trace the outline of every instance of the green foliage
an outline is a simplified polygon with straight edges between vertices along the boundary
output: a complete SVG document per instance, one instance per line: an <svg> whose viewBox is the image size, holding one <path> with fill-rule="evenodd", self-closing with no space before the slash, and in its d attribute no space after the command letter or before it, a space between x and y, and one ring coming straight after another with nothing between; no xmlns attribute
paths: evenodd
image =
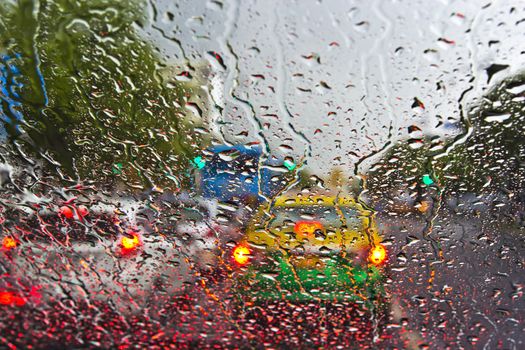
<svg viewBox="0 0 525 350"><path fill-rule="evenodd" d="M145 4L141 1L88 0L84 1L61 0L41 1L22 0L16 3L0 3L0 52L21 54L18 63L23 74L23 88L20 94L24 119L21 134L14 124L7 127L11 139L19 139L29 150L40 153L70 179L89 179L109 183L118 178L132 187L153 186L177 188L187 179L186 173L189 162L196 150L205 147L203 137L193 133L194 124L187 115L184 107L186 99L198 93L198 88L189 83L169 82L160 75L161 63L153 48L138 36L136 30L145 20L142 11ZM117 172L114 164L121 164Z"/></svg>
<svg viewBox="0 0 525 350"><path fill-rule="evenodd" d="M447 140L443 148L433 148L432 140L426 139L420 148L412 149L407 141L402 141L392 147L385 157L372 167L369 173L368 185L375 197L380 198L382 193L391 189L415 188L426 173L439 180L435 185L440 187L450 194L469 192L478 193L497 190L509 193L522 191L524 187L525 133L525 101L511 91L513 87L525 85L525 75L518 75L501 82L481 99L481 103L470 110L468 115L472 130L470 136L462 143L458 143L446 154L445 149L455 140Z"/></svg>
<svg viewBox="0 0 525 350"><path fill-rule="evenodd" d="M525 75L518 75L501 82L484 96L479 105L469 111L469 118L472 124L472 133L465 143L459 145L453 149L448 157L444 157L435 162L435 167L441 171L443 175L451 177L447 182L447 187L452 191L467 191L479 193L483 190L502 190L506 192L519 191L524 188L523 180L525 175L524 171L525 147L525 101L511 92L513 86L520 86L525 84Z"/></svg>

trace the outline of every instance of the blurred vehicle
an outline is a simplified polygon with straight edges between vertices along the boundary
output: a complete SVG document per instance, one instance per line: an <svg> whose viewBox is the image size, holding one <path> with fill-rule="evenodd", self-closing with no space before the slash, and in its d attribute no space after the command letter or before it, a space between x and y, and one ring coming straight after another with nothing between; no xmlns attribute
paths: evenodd
<svg viewBox="0 0 525 350"><path fill-rule="evenodd" d="M211 221L212 209L207 201L187 198L183 196L167 195L153 203L132 198L109 198L101 199L91 206L72 200L57 205L50 203L31 214L19 212L28 227L40 227L40 230L25 230L23 224L2 238L2 253L10 278L5 284L15 291L13 279L23 281L22 286L39 287L43 295L56 300L73 295L88 296L93 299L112 299L117 305L138 308L157 289L169 296L177 292L183 284L191 284L202 274L217 264L218 251L217 234L218 227ZM161 219L157 214L161 209L164 213Z"/></svg>
<svg viewBox="0 0 525 350"><path fill-rule="evenodd" d="M346 301L358 304L368 303L384 298L383 283L387 252L377 231L373 213L351 198L320 195L279 196L272 207L263 206L250 223L244 237L232 250L231 259L235 269L234 288L245 302L256 303L271 300L285 300L293 302L326 301Z"/></svg>
<svg viewBox="0 0 525 350"><path fill-rule="evenodd" d="M279 168L278 160L263 159L262 147L256 144L251 146L243 145L228 146L220 145L209 148L203 154L193 160L195 166L198 170L196 174L195 184L197 191L203 198L216 200L224 202L241 201L245 204L261 203L265 198L275 195L282 188L282 184L276 176L285 172L285 168Z"/></svg>

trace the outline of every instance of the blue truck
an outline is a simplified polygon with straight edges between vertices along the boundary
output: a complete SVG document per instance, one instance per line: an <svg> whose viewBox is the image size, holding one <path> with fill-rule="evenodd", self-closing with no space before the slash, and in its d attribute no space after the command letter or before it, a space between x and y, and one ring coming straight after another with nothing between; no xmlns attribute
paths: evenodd
<svg viewBox="0 0 525 350"><path fill-rule="evenodd" d="M240 201L246 204L257 204L262 202L265 198L272 197L280 191L285 184L283 176L287 171L278 160L261 160L263 154L261 145L236 145L232 146L224 145L209 147L201 156L194 158L193 162L197 170L195 185L198 193L206 199L215 199L222 202L233 202Z"/></svg>

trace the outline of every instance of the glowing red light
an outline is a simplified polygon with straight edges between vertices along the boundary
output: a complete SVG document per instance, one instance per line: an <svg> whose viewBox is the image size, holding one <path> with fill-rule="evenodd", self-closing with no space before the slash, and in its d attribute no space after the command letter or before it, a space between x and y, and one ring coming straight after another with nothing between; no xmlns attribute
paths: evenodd
<svg viewBox="0 0 525 350"><path fill-rule="evenodd" d="M142 243L137 233L131 233L131 237L126 236L122 236L120 240L120 245L122 249L123 253L128 253L134 251L139 247L143 244Z"/></svg>
<svg viewBox="0 0 525 350"><path fill-rule="evenodd" d="M69 207L67 206L63 206L59 208L59 214L68 219L72 219L74 216L73 210Z"/></svg>
<svg viewBox="0 0 525 350"><path fill-rule="evenodd" d="M15 248L18 244L18 242L13 238L9 236L5 236L2 241L2 247L7 250L10 250Z"/></svg>
<svg viewBox="0 0 525 350"><path fill-rule="evenodd" d="M81 205L77 207L77 213L80 217L84 217L88 215L89 213L89 211L85 206Z"/></svg>
<svg viewBox="0 0 525 350"><path fill-rule="evenodd" d="M369 261L373 263L375 265L379 265L383 263L386 260L387 256L386 250L383 245L379 244L375 246L370 250L369 259Z"/></svg>
<svg viewBox="0 0 525 350"><path fill-rule="evenodd" d="M316 221L297 221L294 227L294 231L297 235L297 238L301 240L313 235L313 233L317 230L323 230L323 226L320 222Z"/></svg>
<svg viewBox="0 0 525 350"><path fill-rule="evenodd" d="M11 305L22 306L26 304L26 300L13 292L9 291L0 291L0 305Z"/></svg>
<svg viewBox="0 0 525 350"><path fill-rule="evenodd" d="M13 294L10 292L0 292L0 304L5 305L10 305L13 301Z"/></svg>
<svg viewBox="0 0 525 350"><path fill-rule="evenodd" d="M249 248L243 245L239 245L234 248L234 249L232 254L235 261L237 263L240 265L246 265L249 261L251 252Z"/></svg>

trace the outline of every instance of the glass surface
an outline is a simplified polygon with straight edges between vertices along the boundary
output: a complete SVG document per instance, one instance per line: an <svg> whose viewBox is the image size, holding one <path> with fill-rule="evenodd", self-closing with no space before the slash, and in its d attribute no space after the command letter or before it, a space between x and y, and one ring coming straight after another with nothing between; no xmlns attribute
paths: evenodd
<svg viewBox="0 0 525 350"><path fill-rule="evenodd" d="M517 0L410 1L406 0L343 1L207 0L5 0L0 2L0 348L70 349L100 348L379 349L525 349L525 230L525 4Z"/></svg>

